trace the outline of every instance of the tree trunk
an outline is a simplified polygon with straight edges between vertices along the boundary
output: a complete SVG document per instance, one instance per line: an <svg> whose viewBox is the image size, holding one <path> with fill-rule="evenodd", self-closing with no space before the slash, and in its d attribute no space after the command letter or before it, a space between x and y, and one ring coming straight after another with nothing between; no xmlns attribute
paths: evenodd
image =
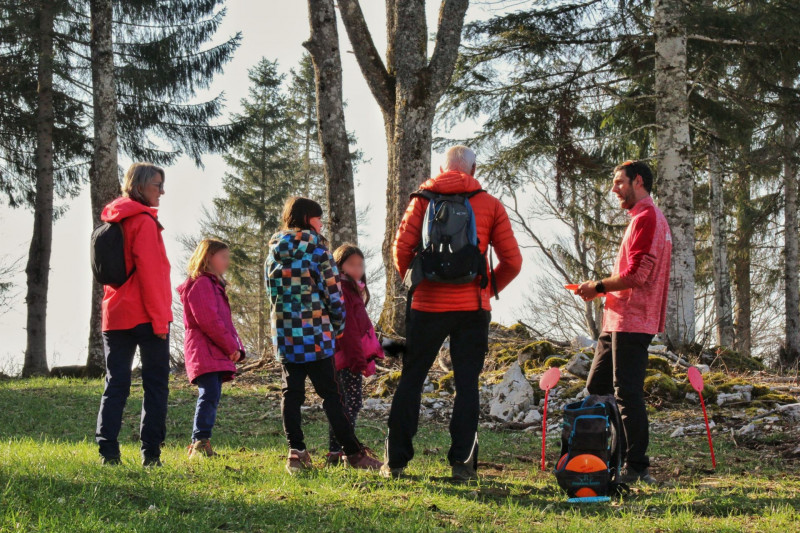
<svg viewBox="0 0 800 533"><path fill-rule="evenodd" d="M103 207L121 193L118 175L117 146L116 96L113 56L112 27L113 8L111 0L90 0L91 18L91 54L94 122L93 159L90 171L90 191L93 227L101 224L100 215ZM87 374L91 376L103 375L104 370L104 355L102 335L102 307L103 289L101 285L92 282L90 327L87 363Z"/></svg>
<svg viewBox="0 0 800 533"><path fill-rule="evenodd" d="M783 174L784 182L785 208L784 212L785 224L784 232L785 236L784 253L785 257L784 272L785 296L785 344L781 362L788 367L800 360L800 287L798 281L798 269L800 265L798 258L798 197L797 167L795 161L795 154L796 134L792 121L786 120L783 127L784 146L785 150Z"/></svg>
<svg viewBox="0 0 800 533"><path fill-rule="evenodd" d="M258 296L257 300L258 306L257 350L260 358L266 357L266 347L268 342L267 335L267 287L264 273L266 263L269 238L266 226L263 222L261 228L261 232L262 238L260 243L258 264L263 274L258 276L259 281L258 286Z"/></svg>
<svg viewBox="0 0 800 533"><path fill-rule="evenodd" d="M687 77L686 29L682 20L686 13L683 0L657 0L654 7L656 120L660 127L657 132L659 196L672 233L673 249L666 331L668 342L678 349L695 341L694 289L695 263L694 246L695 239L693 203L693 181L691 172Z"/></svg>
<svg viewBox="0 0 800 533"><path fill-rule="evenodd" d="M405 335L405 294L402 282L394 266L392 248L395 233L409 201L409 196L430 174L430 162L433 120L436 106L451 79L457 56L468 0L442 0L434 50L429 60L427 52L428 37L424 1L416 0L386 0L387 28L387 42L386 63L381 60L368 29L358 0L340 0L338 4L347 33L362 72L383 113L388 152L387 201L386 227L382 251L386 273L386 296L378 326L386 333Z"/></svg>
<svg viewBox="0 0 800 533"><path fill-rule="evenodd" d="M54 56L53 45L54 19L54 7L51 2L43 1L38 4L39 12L37 75L37 117L36 121L37 143L35 151L36 177L36 188L34 206L34 225L26 269L27 281L27 343L22 373L24 377L36 375L46 375L48 371L46 347L46 329L47 299L52 241L54 191L53 148L54 108L52 80Z"/></svg>
<svg viewBox="0 0 800 533"><path fill-rule="evenodd" d="M346 242L357 243L357 229L352 162L344 116L342 86L342 71L336 17L333 0L308 0L311 38L302 45L310 52L314 64L316 88L319 140L326 178L329 226L327 231L333 247Z"/></svg>
<svg viewBox="0 0 800 533"><path fill-rule="evenodd" d="M735 336L734 349L742 355L749 356L751 352L752 341L751 328L751 255L753 212L751 202L751 177L748 169L743 169L737 173L736 188L736 219L737 225L735 246L733 250L735 299L736 303L734 322ZM749 160L749 144L743 148L744 159Z"/></svg>
<svg viewBox="0 0 800 533"><path fill-rule="evenodd" d="M725 227L724 194L724 178L719 156L719 144L716 139L712 139L709 146L708 157L710 185L710 219L712 238L712 249L715 296L715 312L717 319L717 344L732 349L734 341L733 314L731 296L731 285L727 251L727 237Z"/></svg>

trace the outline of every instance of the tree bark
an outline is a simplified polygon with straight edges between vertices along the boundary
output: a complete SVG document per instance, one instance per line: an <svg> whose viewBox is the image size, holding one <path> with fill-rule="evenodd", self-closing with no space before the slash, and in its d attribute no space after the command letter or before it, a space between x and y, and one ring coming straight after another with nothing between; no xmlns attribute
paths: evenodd
<svg viewBox="0 0 800 533"><path fill-rule="evenodd" d="M734 341L733 312L731 297L731 285L727 249L728 244L725 226L724 195L724 178L719 155L719 144L716 139L712 139L709 146L708 157L710 185L710 219L712 238L712 248L715 294L715 312L717 320L717 345L732 349Z"/></svg>
<svg viewBox="0 0 800 533"><path fill-rule="evenodd" d="M54 7L51 2L43 1L38 4L39 22L37 72L37 115L36 124L37 142L35 152L36 174L36 188L34 206L34 225L26 269L27 281L27 343L22 373L24 377L48 374L46 346L46 329L47 299L52 241L54 189L53 150L54 106L52 85L54 55L53 44L54 22Z"/></svg>
<svg viewBox="0 0 800 533"><path fill-rule="evenodd" d="M784 233L785 237L784 250L785 318L785 343L782 357L784 365L789 366L800 360L800 284L798 278L798 271L800 264L798 257L798 198L797 168L795 160L796 133L792 120L785 120L783 126L783 138L785 153L784 157L783 170L785 204L784 213Z"/></svg>
<svg viewBox="0 0 800 533"><path fill-rule="evenodd" d="M92 73L94 135L93 144L94 155L90 171L90 191L93 227L101 224L100 215L103 207L120 194L118 171L117 147L116 92L114 72L112 30L113 9L111 0L90 0L91 22L91 38L90 42ZM87 376L102 376L105 367L102 334L102 309L103 287L92 281L90 327L87 361Z"/></svg>
<svg viewBox="0 0 800 533"><path fill-rule="evenodd" d="M751 323L751 254L753 219L753 209L751 201L751 176L749 170L745 168L737 173L736 187L736 241L733 253L734 267L733 269L736 305L734 319L735 338L734 349L742 355L750 356L752 344ZM742 148L743 158L749 160L749 144Z"/></svg>
<svg viewBox="0 0 800 533"><path fill-rule="evenodd" d="M358 0L340 0L338 4L347 33L363 75L383 114L387 144L388 159L386 225L382 252L386 276L386 295L378 327L388 334L405 335L405 290L392 258L392 246L396 231L409 200L409 195L430 175L432 128L436 105L450 82L457 57L468 0L442 0L433 54L428 58L427 50L428 34L423 0L386 0L387 28L387 43L386 64L381 60L367 26Z"/></svg>
<svg viewBox="0 0 800 533"><path fill-rule="evenodd" d="M327 231L333 247L346 242L357 243L357 229L352 162L345 122L342 89L342 70L335 10L333 0L308 0L311 38L302 45L310 52L314 66L316 87L319 140L326 178L329 226Z"/></svg>
<svg viewBox="0 0 800 533"><path fill-rule="evenodd" d="M693 204L693 181L691 172L687 77L686 29L683 22L685 7L683 0L656 0L654 8L656 121L660 126L657 132L659 194L665 215L670 225L673 240L672 263L667 317L666 332L668 342L677 349L694 342L695 332L694 293L695 271L695 257L694 253L695 231Z"/></svg>

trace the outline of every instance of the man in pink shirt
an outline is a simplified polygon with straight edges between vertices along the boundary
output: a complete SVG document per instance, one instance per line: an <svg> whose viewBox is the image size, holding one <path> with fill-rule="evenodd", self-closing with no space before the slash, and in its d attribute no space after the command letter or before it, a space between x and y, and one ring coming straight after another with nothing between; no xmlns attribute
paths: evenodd
<svg viewBox="0 0 800 533"><path fill-rule="evenodd" d="M618 197L622 208L628 210L631 219L622 241L612 276L600 281L586 281L575 292L588 302L602 294L606 297L602 332L599 337L591 369L587 381L587 388L590 394L614 394L618 403L624 429L626 445L626 461L619 481L626 483L641 481L655 484L655 480L649 473L649 459L646 453L649 442L649 428L643 389L648 361L648 348L654 336L664 331L672 245L671 234L667 221L650 196L653 178L650 168L642 161L627 161L614 169L613 193Z"/></svg>

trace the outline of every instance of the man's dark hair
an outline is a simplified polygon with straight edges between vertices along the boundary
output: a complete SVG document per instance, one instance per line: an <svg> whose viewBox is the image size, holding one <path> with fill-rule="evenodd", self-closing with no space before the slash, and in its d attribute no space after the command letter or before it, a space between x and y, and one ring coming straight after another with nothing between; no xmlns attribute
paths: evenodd
<svg viewBox="0 0 800 533"><path fill-rule="evenodd" d="M637 175L641 176L643 181L643 186L648 193L652 192L653 175L649 166L643 161L638 160L636 161L626 161L614 168L614 172L624 170L626 175L632 183L635 179Z"/></svg>

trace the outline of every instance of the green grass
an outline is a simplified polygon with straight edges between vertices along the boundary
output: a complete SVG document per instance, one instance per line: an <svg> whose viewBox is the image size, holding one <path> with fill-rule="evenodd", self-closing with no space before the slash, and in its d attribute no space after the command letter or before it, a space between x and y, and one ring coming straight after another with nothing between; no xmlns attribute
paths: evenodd
<svg viewBox="0 0 800 533"><path fill-rule="evenodd" d="M710 473L704 436L676 441L663 434L652 434L651 447L655 474L666 482L660 487L638 487L622 501L596 505L570 505L550 474L538 471L537 456L540 442L536 436L524 432L481 431L481 460L489 463L479 483L450 483L446 455L449 437L446 426L423 421L416 443L417 456L408 470L411 479L385 481L374 473L322 468L294 478L284 472L285 443L280 425L278 397L266 385L255 382L226 386L213 442L225 458L190 462L185 455L196 393L179 377L172 384L164 468L145 470L138 463L138 419L142 393L136 385L128 404L121 436L124 465L109 468L100 465L92 436L102 383L97 381L37 379L0 381L0 531L123 531L127 532L230 531L434 531L457 530L500 531L782 531L796 531L800 504L799 464L751 447L737 447L732 440L719 435L714 442L720 466ZM327 430L322 414L314 409L306 418L307 439L319 463L325 451ZM375 449L381 449L383 419L364 419L359 428L360 438ZM549 458L552 463L557 452L553 444Z"/></svg>

